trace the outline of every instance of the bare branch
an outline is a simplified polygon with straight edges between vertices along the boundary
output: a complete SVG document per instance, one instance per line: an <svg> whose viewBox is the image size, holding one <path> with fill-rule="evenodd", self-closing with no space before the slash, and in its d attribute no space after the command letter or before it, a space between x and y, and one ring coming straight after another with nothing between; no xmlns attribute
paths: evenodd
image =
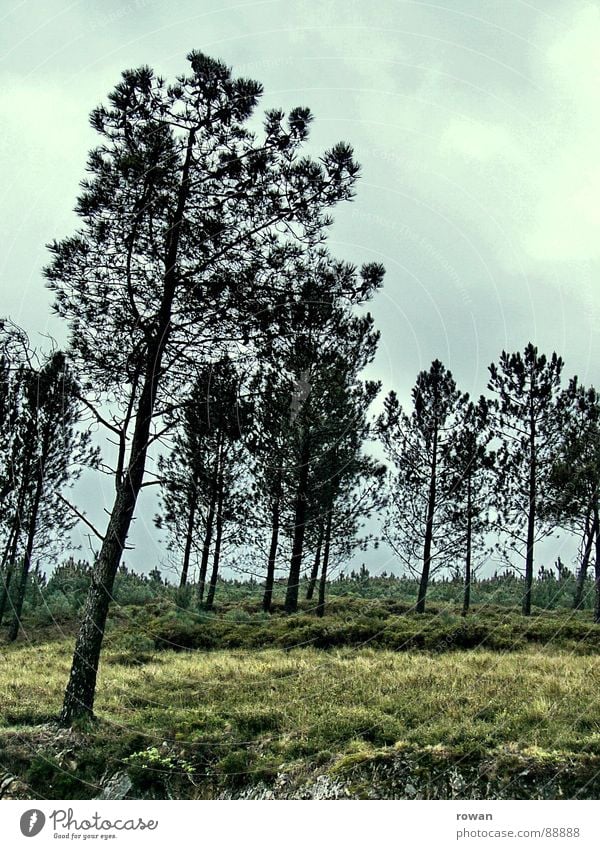
<svg viewBox="0 0 600 849"><path fill-rule="evenodd" d="M83 514L73 505L59 493L58 498L82 521L91 529L96 536L98 538L103 542L105 538Z"/></svg>

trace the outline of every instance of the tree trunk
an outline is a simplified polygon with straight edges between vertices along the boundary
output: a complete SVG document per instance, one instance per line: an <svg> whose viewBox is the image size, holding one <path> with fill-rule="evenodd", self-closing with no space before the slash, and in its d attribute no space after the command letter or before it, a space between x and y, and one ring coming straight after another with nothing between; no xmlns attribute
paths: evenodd
<svg viewBox="0 0 600 849"><path fill-rule="evenodd" d="M15 567L15 561L17 553L20 534L20 522L18 518L15 521L15 525L11 530L11 534L5 548L1 570L2 580L2 592L0 596L0 626L2 625L10 595L10 587ZM4 570L6 566L6 573Z"/></svg>
<svg viewBox="0 0 600 849"><path fill-rule="evenodd" d="M69 724L78 717L92 714L94 701L97 673L103 636L116 573L121 559L139 490L124 485L117 493L106 536L97 560L93 567L91 583L86 600L81 624L77 639L71 672L65 695L61 717L62 723Z"/></svg>
<svg viewBox="0 0 600 849"><path fill-rule="evenodd" d="M216 532L215 545L213 559L213 564L206 605L206 610L213 610L219 566L223 527L223 500L224 496L223 487L223 475L221 470L220 476L216 520Z"/></svg>
<svg viewBox="0 0 600 849"><path fill-rule="evenodd" d="M7 564L11 559L11 554L13 549L16 536L17 536L18 520L15 520L11 525L9 533L0 564L0 574L2 573ZM12 554L12 558L14 559L14 554Z"/></svg>
<svg viewBox="0 0 600 849"><path fill-rule="evenodd" d="M15 641L18 635L26 590L37 526L38 513L43 489L44 478L41 470L37 476L36 487L32 504L28 527L26 546L21 574L16 594L13 611L13 619L10 626L7 639L11 642Z"/></svg>
<svg viewBox="0 0 600 849"><path fill-rule="evenodd" d="M466 617L469 611L470 605L471 583L472 536L472 481L470 472L467 470L467 531L466 548L465 571L465 579L462 616Z"/></svg>
<svg viewBox="0 0 600 849"><path fill-rule="evenodd" d="M144 476L150 429L155 406L163 356L169 337L173 304L177 285L177 264L179 244L185 206L189 192L189 178L195 134L193 130L189 133L185 160L173 223L167 234L166 241L164 287L152 343L148 348L143 370L144 382L138 405L131 445L129 468L117 483L115 499L106 533L92 574L63 703L60 719L61 723L69 725L79 717L92 716L100 654L115 577L120 563Z"/></svg>
<svg viewBox="0 0 600 849"><path fill-rule="evenodd" d="M275 570L280 524L281 494L281 470L279 470L275 490L272 507L271 538L268 558L265 588L262 605L264 612L271 612L274 583Z"/></svg>
<svg viewBox="0 0 600 849"><path fill-rule="evenodd" d="M195 517L197 504L197 493L193 492L186 531L186 539L179 588L186 586L188 577L191 554L194 532Z"/></svg>
<svg viewBox="0 0 600 849"><path fill-rule="evenodd" d="M0 625L2 624L10 596L10 587L16 564L16 559L20 538L22 525L21 518L24 509L30 465L31 466L29 454L23 473L24 477L21 483L17 505L12 527L7 545L3 554L2 567L2 572L6 564L7 570L3 580L2 593L0 597Z"/></svg>
<svg viewBox="0 0 600 849"><path fill-rule="evenodd" d="M436 502L437 474L437 460L438 426L436 422L433 437L431 472L425 534L423 560L423 568L420 581L417 603L415 608L417 613L424 613L432 558L433 532L433 525Z"/></svg>
<svg viewBox="0 0 600 849"><path fill-rule="evenodd" d="M597 504L594 509L594 531L595 541L595 560L594 564L595 574L595 589L594 612L594 624L600 624L600 517Z"/></svg>
<svg viewBox="0 0 600 849"><path fill-rule="evenodd" d="M317 548L310 577L306 595L307 600L312 600L318 576L321 557L321 552L324 533L322 519L319 526Z"/></svg>
<svg viewBox="0 0 600 849"><path fill-rule="evenodd" d="M573 602L573 609L576 610L582 609L584 602L584 593L585 585L593 543L593 522L591 512L587 514L584 535L584 548L581 563L578 572L575 592Z"/></svg>
<svg viewBox="0 0 600 849"><path fill-rule="evenodd" d="M0 627L3 623L3 621L10 594L10 588L14 571L14 562L10 561L2 575L2 591L0 595Z"/></svg>
<svg viewBox="0 0 600 849"><path fill-rule="evenodd" d="M529 501L527 521L527 543L525 573L525 590L523 598L522 611L523 615L527 616L531 615L532 591L533 584L536 502L536 476L537 472L536 455L536 431L533 407L531 407L530 422L530 449L531 455L530 459L529 476L528 497Z"/></svg>
<svg viewBox="0 0 600 849"><path fill-rule="evenodd" d="M308 439L305 434L303 442L299 472L299 479L294 511L294 532L289 574L285 602L285 609L287 613L293 613L297 611L301 568L306 520L310 453Z"/></svg>
<svg viewBox="0 0 600 849"><path fill-rule="evenodd" d="M215 516L217 495L216 469L211 490L209 506L207 515L205 533L199 574L198 593L198 604L201 605L204 598L207 571Z"/></svg>
<svg viewBox="0 0 600 849"><path fill-rule="evenodd" d="M320 580L319 585L319 590L318 603L316 609L316 616L323 617L325 610L325 602L327 574L330 552L333 506L331 506L328 511L325 533L324 549Z"/></svg>

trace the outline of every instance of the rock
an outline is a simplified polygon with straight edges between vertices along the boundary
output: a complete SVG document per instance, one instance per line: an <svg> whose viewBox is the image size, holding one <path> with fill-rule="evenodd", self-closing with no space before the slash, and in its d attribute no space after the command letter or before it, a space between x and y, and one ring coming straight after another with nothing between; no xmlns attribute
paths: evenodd
<svg viewBox="0 0 600 849"><path fill-rule="evenodd" d="M126 772L120 772L113 775L106 783L103 788L101 794L96 798L106 800L120 800L125 799L132 787L132 782L129 776Z"/></svg>
<svg viewBox="0 0 600 849"><path fill-rule="evenodd" d="M331 800L347 798L347 794L346 789L342 783L333 779L326 775L318 775L314 781L305 785L300 789L301 798L315 800Z"/></svg>
<svg viewBox="0 0 600 849"><path fill-rule="evenodd" d="M349 798L350 794L346 786L341 782L326 775L317 775L314 780L309 781L297 786L287 773L279 773L272 788L267 787L263 782L237 791L226 791L217 796L218 799L255 800L274 800L291 799L314 800L328 800Z"/></svg>
<svg viewBox="0 0 600 849"><path fill-rule="evenodd" d="M0 799L5 800L25 800L33 798L30 790L20 779L9 773L0 771Z"/></svg>

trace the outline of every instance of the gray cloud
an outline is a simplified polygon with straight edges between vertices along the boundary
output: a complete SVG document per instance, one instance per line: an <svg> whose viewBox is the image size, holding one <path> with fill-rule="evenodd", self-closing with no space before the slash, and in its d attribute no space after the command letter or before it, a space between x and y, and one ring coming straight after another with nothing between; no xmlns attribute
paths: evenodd
<svg viewBox="0 0 600 849"><path fill-rule="evenodd" d="M39 272L45 261L44 242L71 232L77 223L72 211L88 148L95 142L86 115L115 83L122 68L148 63L169 77L183 70L186 52L193 47L221 57L241 73L259 78L266 86L263 106L309 104L316 116L312 144L315 151L344 137L354 143L364 171L355 202L338 212L332 234L332 249L351 260L380 259L388 268L386 288L372 306L383 337L373 373L406 398L418 370L438 356L448 364L466 390L479 393L485 386L487 365L503 347L522 348L528 340L564 354L568 372L598 382L598 296L600 167L598 89L600 14L597 3L549 0L539 9L519 0L455 0L452 4L380 0L373 4L343 0L237 3L218 2L207 11L191 0L108 2L50 0L41 6L23 2L3 17L0 80L2 202L0 220L4 248L1 263L2 309L34 333L49 331L62 341L65 329L49 315L49 299ZM158 552L151 527L152 505L148 500L137 521L135 565L151 567ZM99 522L111 488L87 482L83 498Z"/></svg>

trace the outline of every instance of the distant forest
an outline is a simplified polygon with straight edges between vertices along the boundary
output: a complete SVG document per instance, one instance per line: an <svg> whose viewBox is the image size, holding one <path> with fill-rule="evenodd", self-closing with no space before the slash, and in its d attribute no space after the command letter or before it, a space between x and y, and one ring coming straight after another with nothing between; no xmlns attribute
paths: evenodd
<svg viewBox="0 0 600 849"><path fill-rule="evenodd" d="M314 159L304 152L312 117L307 108L267 111L260 131L253 117L262 91L259 82L236 77L223 63L193 51L188 72L169 84L146 67L126 72L106 102L90 114L99 145L91 152L76 209L81 225L73 235L52 243L45 277L54 297L54 311L70 329L67 349L36 350L22 329L8 319L0 322L0 621L6 620L8 640L16 640L25 608L34 609L39 588L80 588L81 621L61 716L63 724L92 714L98 667L111 600L127 604L123 586L148 588L148 598L171 593L177 602L211 612L218 592L241 597L250 589L268 615L277 603L284 614L295 614L304 599L314 600L314 612L322 617L329 596L355 586L404 585L417 613L424 613L429 598L448 585L467 616L473 589L501 579L529 617L535 590L553 581L576 609L595 594L595 622L600 623L600 398L595 389L563 374L563 358L528 343L521 352L502 352L489 369L488 393L476 399L461 391L447 367L438 359L417 375L408 407L390 390L377 416L372 408L383 387L363 375L378 351L379 333L365 306L383 286L385 271L377 262L356 266L332 255L325 241L334 206L353 199L359 171L351 146L341 142ZM156 521L170 559L178 568L178 586L166 587L158 571L136 579L121 566L139 495L146 486L160 491ZM113 479L114 497L105 527L97 528L69 492L86 467ZM559 561L555 576L536 563L536 543L559 530L576 536L580 555L575 575ZM399 577L337 574L356 552L383 543L390 547ZM82 522L96 552L93 564L62 563L48 581L44 566L69 548L69 533ZM520 573L482 580L481 566L493 558ZM230 563L249 581L224 581L220 573ZM109 447L101 452L99 434Z"/></svg>

